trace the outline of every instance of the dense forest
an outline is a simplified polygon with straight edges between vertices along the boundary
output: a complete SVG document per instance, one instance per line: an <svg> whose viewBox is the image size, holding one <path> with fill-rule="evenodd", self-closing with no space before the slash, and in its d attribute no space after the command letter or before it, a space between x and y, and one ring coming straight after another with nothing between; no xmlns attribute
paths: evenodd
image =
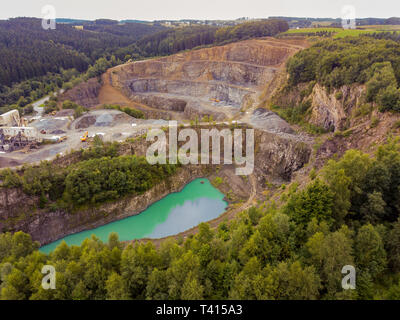
<svg viewBox="0 0 400 320"><path fill-rule="evenodd" d="M400 299L400 223L399 216L400 154L398 141L393 140L378 149L374 158L355 150L349 150L340 160L330 160L318 174L312 174L307 185L301 189L295 183L282 190L279 202L269 199L262 205L241 213L235 219L220 224L215 231L206 224L201 224L196 235L183 239L164 241L158 249L151 243L135 243L127 245L119 242L117 234L111 234L108 243L103 243L94 237L85 240L81 246L68 246L63 242L49 255L37 251L39 244L21 232L0 234L0 299L244 299ZM342 275L341 270L344 265L352 265L356 267L357 285L356 290L343 290L341 286ZM39 270L46 264L56 267L56 290L43 290L41 286L42 275Z"/></svg>
<svg viewBox="0 0 400 320"><path fill-rule="evenodd" d="M364 37L349 37L342 39L322 41L305 50L298 53L290 59L287 65L287 70L289 74L289 85L294 86L300 83L315 81L328 88L339 88L344 85L350 85L356 83L365 84L367 89L366 96L366 102L377 102L381 111L391 110L400 111L400 91L399 87L400 75L400 42L384 39L375 39L373 35Z"/></svg>
<svg viewBox="0 0 400 320"><path fill-rule="evenodd" d="M86 26L87 29L81 30L75 29L74 25L59 23L55 30L43 30L41 24L41 20L34 18L16 18L0 22L0 113L17 108L22 108L42 97L61 88L67 89L88 78L100 75L108 68L117 64L129 53L129 58L141 58L140 51L133 43L146 35L164 30L164 27L138 23L133 23L124 25L114 24L110 25L101 20L97 21ZM21 113L27 112L21 109Z"/></svg>
<svg viewBox="0 0 400 320"><path fill-rule="evenodd" d="M0 114L12 109L18 109L22 115L26 113L33 108L26 108L30 104L44 96L52 93L63 87L66 88L69 83L71 87L76 80L80 78L81 73L75 69L67 69L69 70L60 69L58 73L48 73L44 76L35 78L18 83L10 87L0 85Z"/></svg>
<svg viewBox="0 0 400 320"><path fill-rule="evenodd" d="M254 37L271 36L288 29L287 23L281 20L266 20L259 22L251 22L243 23L237 26L226 27L204 26L173 28L168 29L158 24L130 23L120 24L116 21L102 19L91 22L82 22L84 30L78 30L71 24L58 23L56 30L43 30L41 24L41 20L33 18L16 18L0 22L0 114L11 109L20 108L21 113L27 113L32 108L21 109L40 98L61 88L68 89L82 81L92 77L99 76L109 68L125 61L161 55L166 55L201 46L226 43Z"/></svg>
<svg viewBox="0 0 400 320"><path fill-rule="evenodd" d="M57 24L56 30L44 30L41 25L42 20L34 18L16 18L0 22L0 84L9 86L13 83L35 77L42 76L49 72L58 72L59 68L67 69L74 68L81 72L86 70L88 66L99 58L111 53L116 49L130 45L149 33L160 31L164 27L136 23L119 26L93 26L94 30L78 30L68 24Z"/></svg>
<svg viewBox="0 0 400 320"><path fill-rule="evenodd" d="M146 55L150 56L154 56L172 54L184 50L192 49L196 47L208 45L216 45L258 37L273 36L288 30L288 25L285 21L272 19L253 22L245 22L235 26L220 27L206 26L199 26L163 31L156 34L147 36L140 40L137 44Z"/></svg>
<svg viewBox="0 0 400 320"><path fill-rule="evenodd" d="M108 58L100 58L92 65L90 65L86 72L81 73L75 69L71 69L65 70L61 68L59 73L48 73L44 76L35 78L18 83L14 85L10 88L6 86L0 86L0 114L8 111L12 109L18 109L22 115L32 112L33 108L30 104L48 94L52 95L51 98L55 98L54 93L61 89L67 90L72 88L76 85L91 78L100 76L102 74L109 68L121 63L121 60L117 59L113 55ZM56 110L55 106L54 104L54 110Z"/></svg>
<svg viewBox="0 0 400 320"><path fill-rule="evenodd" d="M74 68L80 72L84 71L99 58L108 58L113 55L120 59L124 59L126 54L135 57L142 57L169 54L200 46L241 40L253 37L271 36L288 29L287 23L280 20L268 20L243 23L236 26L219 28L211 26L202 26L167 29L159 25L151 25L139 23L118 24L115 20L97 20L93 23L83 25L85 29L79 30L68 24L58 24L55 30L43 30L41 24L41 20L34 18L16 18L0 22L0 85L9 85L31 78L43 76L50 72L58 72L61 68L65 70Z"/></svg>

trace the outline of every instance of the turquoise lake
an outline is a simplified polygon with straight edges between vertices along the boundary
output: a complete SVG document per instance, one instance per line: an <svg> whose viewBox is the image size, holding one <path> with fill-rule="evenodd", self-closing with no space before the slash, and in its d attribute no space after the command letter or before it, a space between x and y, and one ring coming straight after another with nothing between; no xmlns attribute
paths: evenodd
<svg viewBox="0 0 400 320"><path fill-rule="evenodd" d="M124 241L145 238L160 238L177 234L187 230L197 225L202 222L206 222L216 218L224 212L228 204L223 200L224 195L217 189L206 179L196 179L184 187L183 190L177 193L172 193L153 204L140 214L107 224L103 226L93 229L70 235L42 247L39 249L46 254L54 250L63 240L69 245L79 245L87 238L94 234L104 242L106 242L110 233L114 232L118 233L120 241Z"/></svg>

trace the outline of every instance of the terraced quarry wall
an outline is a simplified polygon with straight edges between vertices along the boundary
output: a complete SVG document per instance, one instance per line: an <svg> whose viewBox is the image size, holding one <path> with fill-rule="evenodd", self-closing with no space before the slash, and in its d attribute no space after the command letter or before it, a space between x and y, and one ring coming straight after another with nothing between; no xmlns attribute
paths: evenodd
<svg viewBox="0 0 400 320"><path fill-rule="evenodd" d="M253 102L257 102L259 93L270 83L274 82L277 75L289 57L302 48L300 45L286 41L268 38L256 40L249 40L222 46L190 51L166 57L134 62L111 68L103 78L110 85L121 92L131 101L155 110L180 112L184 118L191 119L211 114L216 121L235 117Z"/></svg>

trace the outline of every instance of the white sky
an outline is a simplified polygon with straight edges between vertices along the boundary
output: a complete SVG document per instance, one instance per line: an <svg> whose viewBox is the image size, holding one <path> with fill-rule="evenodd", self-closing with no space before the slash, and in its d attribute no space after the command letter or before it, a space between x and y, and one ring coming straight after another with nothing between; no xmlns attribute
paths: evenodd
<svg viewBox="0 0 400 320"><path fill-rule="evenodd" d="M346 5L353 5L356 9L357 18L374 17L388 18L386 17L400 16L400 0L276 0L154 0L21 0L0 0L3 2L0 11L0 19L19 16L42 17L41 9L45 5L53 5L56 10L57 18L73 18L93 20L98 18L151 20L172 19L235 19L244 16L254 18L273 16L326 17L336 18L341 17L342 7Z"/></svg>

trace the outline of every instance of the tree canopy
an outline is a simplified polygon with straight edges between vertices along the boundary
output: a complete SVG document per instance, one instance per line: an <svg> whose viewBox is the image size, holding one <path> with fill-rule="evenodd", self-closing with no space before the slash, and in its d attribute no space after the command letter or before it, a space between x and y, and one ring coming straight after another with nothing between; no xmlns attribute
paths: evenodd
<svg viewBox="0 0 400 320"><path fill-rule="evenodd" d="M291 186L281 197L282 205L268 202L240 213L231 221L223 222L214 230L206 222L199 225L197 234L178 240L166 240L157 248L150 242L121 243L115 233L110 234L108 243L103 243L93 235L79 246L68 246L64 241L49 255L37 251L39 244L31 240L30 236L21 232L0 234L0 299L303 299L398 299L400 290L400 224L399 213L400 153L397 141L392 141L379 148L374 157L351 149L340 159L330 161L322 171L301 190ZM95 157L72 170L66 180L66 192L73 194L73 202L100 201L113 195L110 190L118 195L133 191L138 192L148 187L156 175L166 174L167 167L160 168L152 173L139 169L142 164L140 158L99 158ZM42 290L40 268L46 264L56 267L56 290ZM356 290L342 289L342 267L351 264L356 268ZM25 172L24 176L34 178L34 172ZM114 187L105 188L104 182L111 186L118 180ZM129 183L131 174L135 177L133 184ZM12 183L13 177L8 175L8 183Z"/></svg>

